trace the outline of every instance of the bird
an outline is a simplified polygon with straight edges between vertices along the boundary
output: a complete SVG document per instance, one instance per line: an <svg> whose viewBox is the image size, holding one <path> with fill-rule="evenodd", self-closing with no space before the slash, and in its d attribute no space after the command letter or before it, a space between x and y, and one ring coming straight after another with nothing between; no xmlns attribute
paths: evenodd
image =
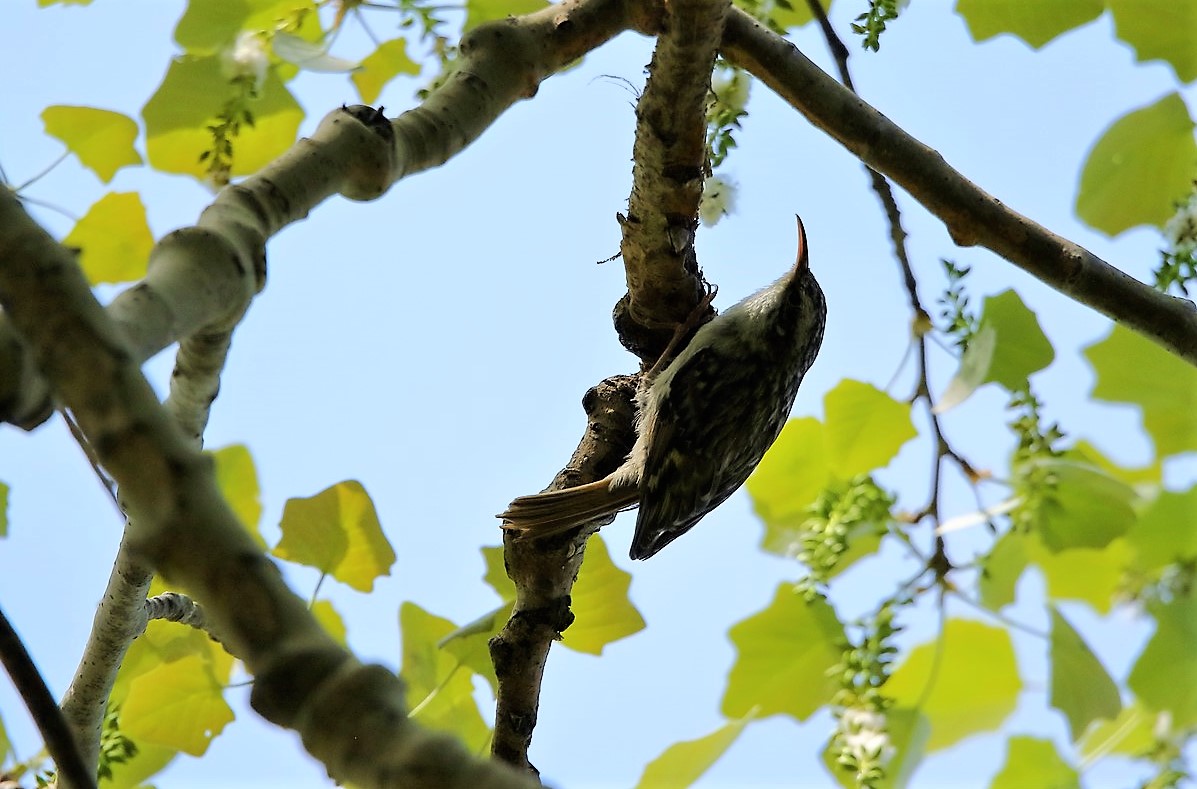
<svg viewBox="0 0 1197 789"><path fill-rule="evenodd" d="M826 299L810 268L806 231L798 216L798 247L794 266L771 285L743 299L699 328L690 341L662 370L646 372L636 394L636 443L623 463L603 479L578 486L515 498L498 517L516 539L542 538L572 530L589 522L639 506L629 556L634 560L647 559L686 532L729 497L745 482L782 431L803 378L820 351L826 320Z"/></svg>

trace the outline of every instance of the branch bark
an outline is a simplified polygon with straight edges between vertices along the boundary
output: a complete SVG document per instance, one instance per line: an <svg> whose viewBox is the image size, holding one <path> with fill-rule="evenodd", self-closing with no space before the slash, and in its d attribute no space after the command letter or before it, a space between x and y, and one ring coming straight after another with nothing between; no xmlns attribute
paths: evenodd
<svg viewBox="0 0 1197 789"><path fill-rule="evenodd" d="M622 343L649 365L656 361L679 324L692 313L702 295L702 281L693 246L706 163L706 102L723 19L730 7L730 0L678 0L668 5L668 16L662 17L648 81L638 103L632 189L627 217L621 217L628 294L615 306L615 323ZM505 566L518 591L512 618L489 645L499 682L493 754L519 768L536 773L527 755L537 720L540 685L551 644L571 624L570 595L589 537L610 519L595 522L579 532L537 541L516 541L505 535ZM621 464L635 440L633 398L640 376L621 376L609 379L588 392L583 404L588 416L587 431L568 464L548 487L560 489L600 479Z"/></svg>
<svg viewBox="0 0 1197 789"><path fill-rule="evenodd" d="M770 31L736 8L728 16L722 43L724 57L760 79L809 120L877 172L889 177L944 222L956 244L963 246L983 245L1067 296L1131 328L1189 362L1197 366L1197 308L1191 302L1164 294L1118 270L1082 247L1055 234L1004 205L953 169L936 151L917 140L818 68L791 43Z"/></svg>

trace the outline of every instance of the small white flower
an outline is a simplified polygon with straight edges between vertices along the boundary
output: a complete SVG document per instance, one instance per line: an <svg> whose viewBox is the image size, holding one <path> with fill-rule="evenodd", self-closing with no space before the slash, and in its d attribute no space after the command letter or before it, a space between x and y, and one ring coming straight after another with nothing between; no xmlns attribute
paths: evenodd
<svg viewBox="0 0 1197 789"><path fill-rule="evenodd" d="M1163 232L1166 241L1170 247L1169 251L1176 255L1181 256L1197 251L1197 191L1189 198L1166 223Z"/></svg>
<svg viewBox="0 0 1197 789"><path fill-rule="evenodd" d="M873 763L883 767L892 759L896 752L885 729L886 719L884 714L872 710L856 708L848 708L841 714L839 721L840 740L844 748L851 754L858 764Z"/></svg>
<svg viewBox="0 0 1197 789"><path fill-rule="evenodd" d="M257 32L241 31L233 44L223 50L221 54L222 73L230 80L248 76L254 79L255 89L260 89L269 66L269 58L264 37Z"/></svg>
<svg viewBox="0 0 1197 789"><path fill-rule="evenodd" d="M1161 740L1165 740L1172 731L1172 716L1170 711L1161 711L1157 716L1153 729L1153 733L1156 739Z"/></svg>
<svg viewBox="0 0 1197 789"><path fill-rule="evenodd" d="M739 70L715 76L712 82L712 90L719 102L725 106L736 111L742 111L745 107L749 96L751 81L747 75Z"/></svg>
<svg viewBox="0 0 1197 789"><path fill-rule="evenodd" d="M844 711L840 719L840 730L846 733L853 733L863 729L879 731L884 729L886 722L885 716L881 713L872 710L856 708L849 708Z"/></svg>
<svg viewBox="0 0 1197 789"><path fill-rule="evenodd" d="M699 213L702 223L708 226L713 226L725 215L733 212L738 187L732 182L721 176L712 176L705 179L703 194L700 204Z"/></svg>

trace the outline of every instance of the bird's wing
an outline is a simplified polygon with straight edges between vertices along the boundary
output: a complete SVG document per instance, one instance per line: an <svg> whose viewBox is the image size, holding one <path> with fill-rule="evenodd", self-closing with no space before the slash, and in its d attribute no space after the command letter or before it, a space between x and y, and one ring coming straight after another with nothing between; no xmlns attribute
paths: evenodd
<svg viewBox="0 0 1197 789"><path fill-rule="evenodd" d="M747 380L752 368L709 347L698 350L674 376L659 406L641 484L641 503L631 550L632 559L646 559L685 532L730 495L750 473L758 457L746 465L734 448L744 442L728 441L735 431L752 430L745 417L751 410L749 399L753 381Z"/></svg>

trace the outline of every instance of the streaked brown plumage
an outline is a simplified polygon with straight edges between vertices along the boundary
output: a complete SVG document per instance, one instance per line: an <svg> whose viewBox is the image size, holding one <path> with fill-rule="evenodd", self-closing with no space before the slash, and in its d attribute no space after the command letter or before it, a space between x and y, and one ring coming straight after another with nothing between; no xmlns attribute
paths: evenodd
<svg viewBox="0 0 1197 789"><path fill-rule="evenodd" d="M692 527L742 485L781 432L803 377L820 350L826 315L825 298L809 267L806 234L799 218L799 245L795 266L772 285L744 299L704 325L671 363L642 385L637 396L637 440L625 463L604 479L576 487L516 498L500 516L504 528L529 538L550 536L638 505L640 510L629 556L645 560Z"/></svg>

